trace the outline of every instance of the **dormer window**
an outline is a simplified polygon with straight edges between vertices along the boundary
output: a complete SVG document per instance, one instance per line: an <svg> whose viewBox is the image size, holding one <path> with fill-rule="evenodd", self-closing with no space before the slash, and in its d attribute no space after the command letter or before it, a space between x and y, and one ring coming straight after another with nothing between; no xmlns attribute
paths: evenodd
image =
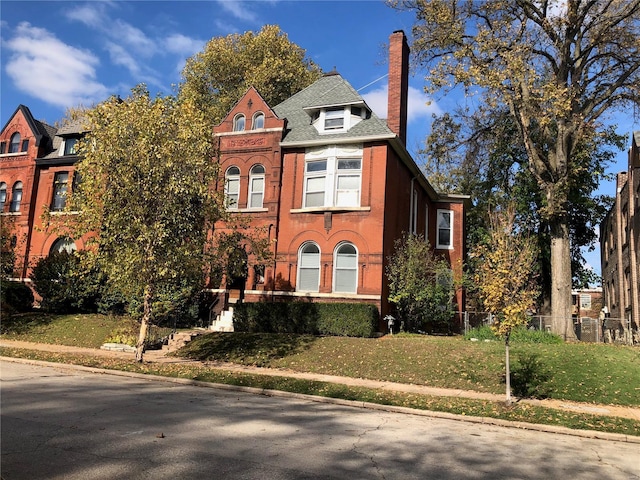
<svg viewBox="0 0 640 480"><path fill-rule="evenodd" d="M369 118L369 112L365 105L360 105L329 106L323 107L310 107L306 109L311 118L311 122L316 129L321 134L334 134L347 131L363 120Z"/></svg>
<svg viewBox="0 0 640 480"><path fill-rule="evenodd" d="M239 114L234 117L233 124L233 131L236 132L244 131L245 129L245 117L243 114Z"/></svg>
<svg viewBox="0 0 640 480"><path fill-rule="evenodd" d="M64 142L64 155L75 155L77 152L77 145L78 139L76 138L66 138Z"/></svg>
<svg viewBox="0 0 640 480"><path fill-rule="evenodd" d="M344 129L344 122L345 112L344 108L334 108L325 110L324 130Z"/></svg>

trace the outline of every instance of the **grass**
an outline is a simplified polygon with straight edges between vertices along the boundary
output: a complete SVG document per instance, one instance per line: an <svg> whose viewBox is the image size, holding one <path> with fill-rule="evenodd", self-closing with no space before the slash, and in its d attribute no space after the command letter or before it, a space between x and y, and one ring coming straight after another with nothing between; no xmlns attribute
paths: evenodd
<svg viewBox="0 0 640 480"><path fill-rule="evenodd" d="M374 339L236 333L232 335L213 333L198 338L181 350L179 355L198 360L215 360L274 368L286 368L299 371L439 387L472 390L499 394L504 392L504 346L502 342L469 342L460 337L416 336L395 335ZM512 341L511 353L514 360L536 354L552 376L548 386L548 397L558 399L595 403L640 406L640 349L626 346L598 344L535 344Z"/></svg>
<svg viewBox="0 0 640 480"><path fill-rule="evenodd" d="M521 403L514 403L510 407L501 402L451 397L441 397L386 391L294 378L247 374L214 369L192 364L177 364L137 363L125 360L73 354L56 353L10 348L0 348L0 355L38 360L72 364L170 377L183 378L209 382L290 392L418 409L445 412L468 416L492 418L520 422L562 426L574 429L591 430L635 436L640 436L640 422L629 419L563 411Z"/></svg>
<svg viewBox="0 0 640 480"><path fill-rule="evenodd" d="M123 343L134 344L139 328L139 323L129 317L110 316L97 314L69 314L61 315L36 312L31 312L2 319L0 326L0 338L51 344L92 348L98 348L106 342ZM167 335L171 329L153 327L152 336Z"/></svg>
<svg viewBox="0 0 640 480"><path fill-rule="evenodd" d="M504 345L501 341L473 342L460 337L397 335L376 339L235 333L212 333L197 338L179 352L179 356L200 360L214 360L307 372L502 394L504 390ZM454 398L443 398L404 393L397 393L282 377L233 373L184 364L177 365L137 364L131 361L3 348L0 354L123 370L318 395L463 414L630 434L640 436L640 422L630 420L559 411L523 404L506 407L500 402ZM626 346L595 344L577 344L529 343L514 339L511 346L512 359L536 355L552 374L546 390L552 399L640 407L640 349ZM0 338L97 348L114 332L122 332L123 319L98 315L54 315L30 314L2 322Z"/></svg>

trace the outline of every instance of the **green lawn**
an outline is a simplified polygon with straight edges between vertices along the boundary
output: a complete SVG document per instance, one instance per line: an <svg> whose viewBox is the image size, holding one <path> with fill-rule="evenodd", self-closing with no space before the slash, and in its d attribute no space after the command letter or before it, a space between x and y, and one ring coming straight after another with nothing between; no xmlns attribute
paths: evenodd
<svg viewBox="0 0 640 480"><path fill-rule="evenodd" d="M221 360L244 364L369 379L498 393L504 393L504 344L500 342L470 342L461 337L427 336L388 336L377 339L254 334L225 334L213 333L197 339L180 351L180 355L202 360ZM549 398L595 403L640 406L640 348L634 347L599 344L535 344L512 342L511 359L517 363L519 357L535 354L550 372Z"/></svg>

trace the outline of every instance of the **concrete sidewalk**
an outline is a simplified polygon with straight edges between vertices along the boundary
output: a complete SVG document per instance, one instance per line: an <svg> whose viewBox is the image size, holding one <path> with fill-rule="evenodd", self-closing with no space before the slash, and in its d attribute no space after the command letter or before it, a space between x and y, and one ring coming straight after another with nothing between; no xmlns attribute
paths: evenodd
<svg viewBox="0 0 640 480"><path fill-rule="evenodd" d="M246 366L222 362L204 362L166 355L164 351L158 350L150 350L144 353L144 362L174 364L189 364L205 366L209 368L244 373L305 379L352 386L433 396L478 399L500 402L505 400L503 395L472 391L431 387L422 385L405 384L356 378L300 372L286 369L276 369ZM585 403L546 399L546 400L523 399L519 402L543 407L596 415L626 418L640 421L640 407L631 407ZM0 347L27 349L63 353L70 353L135 360L135 353L29 342L7 340L1 339Z"/></svg>

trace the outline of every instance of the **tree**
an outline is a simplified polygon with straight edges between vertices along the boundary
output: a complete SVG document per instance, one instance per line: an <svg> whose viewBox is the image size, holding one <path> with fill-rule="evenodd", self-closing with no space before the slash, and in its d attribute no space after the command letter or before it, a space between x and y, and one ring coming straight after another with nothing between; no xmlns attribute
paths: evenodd
<svg viewBox="0 0 640 480"><path fill-rule="evenodd" d="M472 87L478 87L489 101L489 106L506 105L514 122L518 127L527 155L529 169L535 180L543 202L539 212L549 229L552 328L554 332L571 339L575 338L571 317L571 253L568 205L572 176L576 171L576 146L589 140L607 113L619 108L640 104L640 0L515 0L489 0L480 2L469 0L390 0L391 5L417 12L417 21L413 28L413 50L419 62L428 66L427 89L433 91L460 84L468 93Z"/></svg>
<svg viewBox="0 0 640 480"><path fill-rule="evenodd" d="M527 312L534 307L538 293L535 281L535 266L537 262L537 252L535 240L528 236L517 231L515 223L515 211L512 206L505 211L493 212L490 216L490 228L486 242L478 245L470 253L470 257L476 264L474 283L486 310L496 315L497 321L493 326L496 332L505 338L507 391L507 403L510 402L509 338L513 328L527 323Z"/></svg>
<svg viewBox="0 0 640 480"><path fill-rule="evenodd" d="M512 203L515 209L515 221L518 228L538 239L542 303L548 306L550 302L549 228L539 214L544 204L535 180L528 168L528 159L518 128L506 108L484 108L481 104L475 111L457 110L452 114L447 113L435 118L424 150L420 152L425 172L432 183L438 190L449 193L467 193L473 198L473 205L468 212L468 244L474 245L483 239L488 230L487 210L506 209ZM571 172L568 204L573 288L580 288L598 281L593 270L584 267L583 248L593 249L597 238L595 228L610 207L610 197L594 196L594 192L605 175L605 167L624 144L626 138L616 134L612 127L597 132L576 147L575 161L577 166Z"/></svg>
<svg viewBox="0 0 640 480"><path fill-rule="evenodd" d="M222 210L223 200L220 193L212 189L217 172L217 165L213 160L213 139L204 112L189 100L178 101L172 96L151 98L144 85L132 89L131 96L123 100L113 97L88 111L88 133L78 147L82 158L77 167L81 180L67 202L67 209L81 212L73 226L75 238L94 231L93 242L100 265L114 286L128 298L138 298L144 306L135 359L142 361L147 331L153 316L152 307L155 298L165 285L175 284L184 279L194 279L204 286L206 241L208 232Z"/></svg>
<svg viewBox="0 0 640 480"><path fill-rule="evenodd" d="M399 318L405 325L405 330L412 332L425 331L431 331L435 327L449 326L453 314L451 302L453 291L453 282L451 269L445 260L434 256L429 244L421 235L406 234L396 241L393 255L389 258L386 273L389 283L389 301L395 304Z"/></svg>
<svg viewBox="0 0 640 480"><path fill-rule="evenodd" d="M312 83L320 77L321 71L319 67L306 57L305 51L288 39L287 35L280 31L278 26L266 25L257 33L249 32L211 39L201 52L188 59L182 74L181 98L189 98L203 109L213 124L219 123L250 86L255 87L269 105L275 106Z"/></svg>

